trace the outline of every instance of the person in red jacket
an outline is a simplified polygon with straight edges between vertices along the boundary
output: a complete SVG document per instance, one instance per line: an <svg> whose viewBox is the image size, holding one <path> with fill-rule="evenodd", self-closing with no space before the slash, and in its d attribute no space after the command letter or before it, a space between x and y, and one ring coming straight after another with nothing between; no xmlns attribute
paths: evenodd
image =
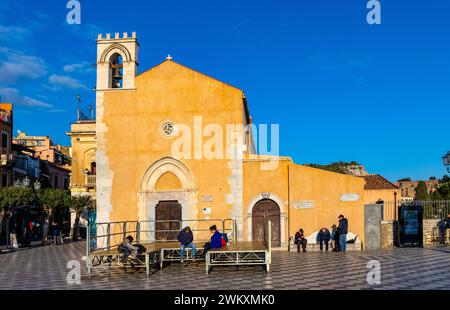
<svg viewBox="0 0 450 310"><path fill-rule="evenodd" d="M298 232L295 235L295 240L294 242L297 246L298 252L300 252L300 247L302 247L303 252L306 252L307 240L304 234L304 232L302 228L300 228Z"/></svg>

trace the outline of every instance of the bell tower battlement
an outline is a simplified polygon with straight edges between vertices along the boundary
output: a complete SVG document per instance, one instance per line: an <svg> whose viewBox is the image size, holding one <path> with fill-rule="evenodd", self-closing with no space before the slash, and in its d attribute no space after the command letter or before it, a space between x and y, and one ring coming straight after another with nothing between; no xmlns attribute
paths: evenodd
<svg viewBox="0 0 450 310"><path fill-rule="evenodd" d="M104 38L102 34L98 34L97 43L97 82L96 91L112 90L110 89L118 90L122 89L126 90L135 89L135 77L137 74L139 44L136 36L136 32L132 32L131 38L126 31L122 36L117 32L112 36L108 33Z"/></svg>

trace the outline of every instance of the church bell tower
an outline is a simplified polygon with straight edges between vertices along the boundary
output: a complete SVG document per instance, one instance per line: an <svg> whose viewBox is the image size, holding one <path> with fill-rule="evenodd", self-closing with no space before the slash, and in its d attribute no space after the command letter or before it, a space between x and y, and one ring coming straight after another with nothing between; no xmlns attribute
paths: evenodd
<svg viewBox="0 0 450 310"><path fill-rule="evenodd" d="M104 39L103 34L99 34L97 40L97 83L96 90L99 91L114 89L120 89L129 90L135 88L135 76L137 75L138 59L138 52L139 44L136 37L135 31L130 38L127 32L124 32L122 38L119 33L115 33L114 39L108 33Z"/></svg>
<svg viewBox="0 0 450 310"><path fill-rule="evenodd" d="M125 32L122 37L116 32L113 39L109 33L104 38L102 34L98 34L97 43L97 73L96 96L96 131L97 147L96 152L97 174L96 178L97 196L97 222L110 222L109 216L112 209L111 201L112 183L113 178L106 150L108 125L105 119L105 111L108 103L105 99L105 94L123 91L135 91L135 78L137 74L138 60L138 51L139 45L135 32L132 33L131 37Z"/></svg>

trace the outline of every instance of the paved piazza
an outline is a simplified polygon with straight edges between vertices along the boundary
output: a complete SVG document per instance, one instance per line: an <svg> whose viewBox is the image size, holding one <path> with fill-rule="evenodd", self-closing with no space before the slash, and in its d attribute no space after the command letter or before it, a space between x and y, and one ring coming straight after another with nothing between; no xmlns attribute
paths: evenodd
<svg viewBox="0 0 450 310"><path fill-rule="evenodd" d="M85 252L85 242L79 242L57 246L37 247L0 255L0 289L34 290L39 289L195 289L201 290L218 288L222 290L233 289L450 289L450 247L406 248L393 248L378 252L355 252L346 254L311 252L305 253L289 252L273 252L272 272L267 274L259 267L240 267L238 271L233 267L215 267L210 274L206 275L203 262L181 264L177 263L166 266L162 272L155 270L151 277L147 278L143 269L125 271L117 268L110 270L106 267L94 269L93 277L89 278L82 257ZM80 260L82 268L81 285L69 285L66 280L68 270L65 265L71 260ZM369 286L366 280L367 270L367 262L375 259L381 262L381 285Z"/></svg>

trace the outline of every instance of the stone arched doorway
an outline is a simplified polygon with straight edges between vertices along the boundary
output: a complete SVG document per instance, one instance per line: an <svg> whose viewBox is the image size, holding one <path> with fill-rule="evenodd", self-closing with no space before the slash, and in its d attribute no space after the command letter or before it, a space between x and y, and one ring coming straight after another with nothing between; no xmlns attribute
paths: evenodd
<svg viewBox="0 0 450 310"><path fill-rule="evenodd" d="M177 240L170 231L177 231L187 224L182 221L193 219L198 217L197 200L194 183L194 179L188 167L180 161L170 157L166 157L154 162L145 172L140 184L139 197L139 220L146 222L142 224L147 232L145 236L141 236L141 238L150 241Z"/></svg>
<svg viewBox="0 0 450 310"><path fill-rule="evenodd" d="M270 220L272 224L272 246L277 247L281 246L281 214L280 209L277 203L270 199L262 199L256 203L252 210L252 240L257 241L263 241L264 239L265 225L266 221Z"/></svg>

